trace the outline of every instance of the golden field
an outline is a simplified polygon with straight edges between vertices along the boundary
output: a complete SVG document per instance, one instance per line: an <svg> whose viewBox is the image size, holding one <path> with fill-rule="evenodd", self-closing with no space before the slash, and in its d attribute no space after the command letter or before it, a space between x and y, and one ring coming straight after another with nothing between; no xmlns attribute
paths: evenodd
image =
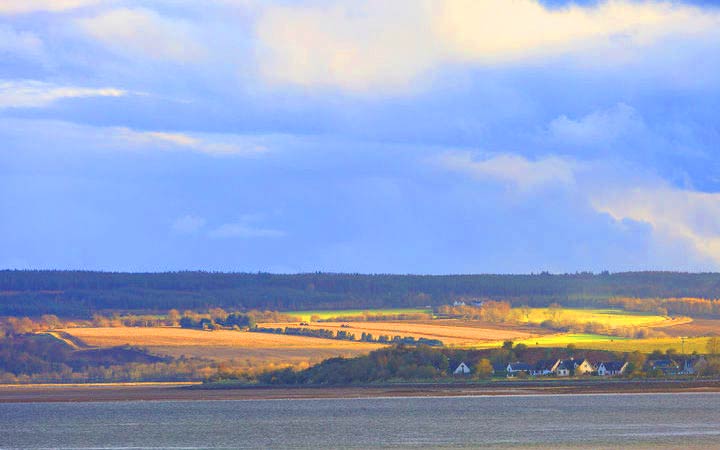
<svg viewBox="0 0 720 450"><path fill-rule="evenodd" d="M328 329L336 331L343 330L355 334L355 339L360 339L362 333L371 333L376 340L380 335L385 335L391 338L395 336L434 339L440 340L447 346L471 346L498 340L520 340L543 334L544 330L508 324L494 324L478 321L467 321L451 319L443 320L411 321L399 321L395 322L385 321L322 322L312 323L304 327L314 329ZM276 328L282 328L288 326L299 326L299 324L275 323L262 323L261 327Z"/></svg>
<svg viewBox="0 0 720 450"><path fill-rule="evenodd" d="M127 345L143 347L156 354L177 357L183 356L209 359L219 361L231 361L242 362L246 365L264 364L284 364L315 363L327 358L340 356L349 357L361 355L382 347L380 344L324 339L317 338L224 330L207 331L167 327L105 327L101 328L74 328L59 330L73 336L94 347L109 347Z"/></svg>
<svg viewBox="0 0 720 450"><path fill-rule="evenodd" d="M572 344L579 348L625 351L639 350L645 352L670 348L682 349L681 336L689 337L685 342L685 352L704 352L708 335L720 334L720 320L693 320L684 317L676 318L614 310L597 310L563 309L556 315L557 319L578 322L599 322L611 328L624 326L651 327L663 333L662 337L635 339L587 333L560 333L537 326L532 322L547 320L548 310L539 308L530 310L530 324L494 323L477 320L451 319L437 319L395 321L312 322L306 328L352 332L358 341L363 333L371 333L375 339L384 335L391 339L395 336L441 340L446 346L472 348L496 347L509 340L530 346L551 347L563 347ZM56 330L57 338L95 347L113 347L127 344L145 348L155 354L176 357L186 356L245 366L295 365L319 362L324 359L340 356L347 357L358 356L383 347L382 344L267 333L258 333L224 330L206 331L173 327L97 327ZM271 328L299 327L299 323L261 323L260 327Z"/></svg>

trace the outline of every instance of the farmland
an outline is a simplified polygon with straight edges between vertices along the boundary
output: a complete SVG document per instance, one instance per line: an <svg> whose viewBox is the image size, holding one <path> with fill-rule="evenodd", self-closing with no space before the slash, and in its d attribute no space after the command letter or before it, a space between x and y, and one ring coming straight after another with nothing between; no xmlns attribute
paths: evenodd
<svg viewBox="0 0 720 450"><path fill-rule="evenodd" d="M529 323L539 324L544 321L554 317L555 320L562 321L569 321L580 323L596 322L609 327L638 326L644 326L653 327L670 325L672 319L668 317L639 312L627 311L615 309L560 309L554 313L550 310L546 308L529 308L527 317L522 317Z"/></svg>
<svg viewBox="0 0 720 450"><path fill-rule="evenodd" d="M398 308L396 309L383 309L361 310L357 309L343 310L327 310L305 311L297 311L283 312L289 316L295 317L300 321L309 321L313 319L320 320L326 320L341 317L355 317L360 318L368 314L375 315L390 315L413 314L425 314L432 315L432 309L404 308Z"/></svg>
<svg viewBox="0 0 720 450"><path fill-rule="evenodd" d="M555 334L517 341L530 347L564 347L570 344L582 349L626 352L639 351L645 353L649 353L655 350L665 351L672 348L678 352L683 351L683 341L678 337L662 337L642 339L633 339L611 336L588 334L566 333L568 334ZM707 346L708 337L691 337L684 339L684 353L705 353ZM500 345L500 341L479 346L477 348L485 348Z"/></svg>
<svg viewBox="0 0 720 450"><path fill-rule="evenodd" d="M306 328L340 330L344 330L355 334L358 339L362 333L370 333L376 338L381 335L394 336L434 339L442 341L445 345L460 346L471 346L500 339L507 340L518 340L545 333L542 329L532 328L522 326L493 324L477 321L468 322L457 320L429 320L425 321L370 321L345 323L341 322L332 322L310 323ZM274 327L281 327L289 324L276 323L278 324L263 324L263 326Z"/></svg>
<svg viewBox="0 0 720 450"><path fill-rule="evenodd" d="M305 337L231 331L227 330L206 331L164 327L157 328L133 327L105 327L103 328L76 328L61 330L90 345L97 347L111 347L125 345L144 347L154 354L178 357L184 356L209 359L217 361L240 361L247 365L287 364L312 363L328 358L339 356L349 357L367 353L382 346L378 344L333 340Z"/></svg>
<svg viewBox="0 0 720 450"><path fill-rule="evenodd" d="M406 320L361 320L368 316L428 313L421 309L346 310L285 312L301 321L315 319L302 328L344 331L354 334L357 340L353 341L269 333L256 333L226 330L207 331L169 327L115 327L69 328L62 331L88 345L95 347L113 347L127 344L142 347L155 354L176 357L186 356L250 367L274 365L315 363L327 358L339 356L349 357L364 354L379 348L382 344L358 341L363 334L370 334L374 340L384 335L390 338L397 336L441 340L445 346L468 348L486 348L500 346L503 341L512 341L532 347L564 347L573 343L577 348L620 351L639 350L645 352L670 349L683 350L679 336L685 336L685 352L704 351L707 339L703 337L720 331L720 321L708 320L700 321L694 326L692 319L607 309L560 309L552 312L545 308L519 309L512 310L516 319L521 311L526 323L495 323L479 320L444 318L433 318ZM556 321L580 323L601 323L609 328L622 327L638 327L653 328L663 332L652 338L636 339L578 332L565 333L538 326L552 314ZM300 323L260 323L265 328L300 327ZM335 317L353 317L352 321L324 321Z"/></svg>

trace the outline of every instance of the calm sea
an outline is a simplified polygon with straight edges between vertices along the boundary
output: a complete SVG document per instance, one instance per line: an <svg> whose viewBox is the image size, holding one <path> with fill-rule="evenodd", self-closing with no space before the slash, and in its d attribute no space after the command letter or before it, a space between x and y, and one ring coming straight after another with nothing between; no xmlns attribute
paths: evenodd
<svg viewBox="0 0 720 450"><path fill-rule="evenodd" d="M61 448L65 449L116 448L421 448L433 447L448 448L490 447L505 448L552 448L573 447L594 448L643 447L664 448L720 448L720 394L655 394L649 395L582 395L439 398L392 398L345 400L288 400L236 401L61 403L0 404L0 448Z"/></svg>

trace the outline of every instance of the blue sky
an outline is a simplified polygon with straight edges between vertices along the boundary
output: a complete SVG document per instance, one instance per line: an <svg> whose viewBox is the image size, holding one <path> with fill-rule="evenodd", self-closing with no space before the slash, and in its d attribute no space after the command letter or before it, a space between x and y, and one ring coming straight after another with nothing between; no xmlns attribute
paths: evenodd
<svg viewBox="0 0 720 450"><path fill-rule="evenodd" d="M0 267L150 271L195 269L228 271L410 273L502 273L649 270L717 271L720 263L720 7L713 1L569 1L499 0L295 1L211 0L203 2L160 0L3 0L0 9Z"/></svg>

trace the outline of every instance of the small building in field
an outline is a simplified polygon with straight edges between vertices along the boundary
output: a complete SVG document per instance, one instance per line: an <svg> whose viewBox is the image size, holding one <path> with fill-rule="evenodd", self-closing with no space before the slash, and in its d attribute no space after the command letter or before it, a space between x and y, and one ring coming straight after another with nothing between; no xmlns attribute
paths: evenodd
<svg viewBox="0 0 720 450"><path fill-rule="evenodd" d="M466 375L471 373L471 369L463 362L461 362L453 372L454 375Z"/></svg>
<svg viewBox="0 0 720 450"><path fill-rule="evenodd" d="M506 367L507 377L514 377L521 373L529 374L533 368L531 365L524 363L518 362L513 363L509 363Z"/></svg>
<svg viewBox="0 0 720 450"><path fill-rule="evenodd" d="M610 361L606 362L602 362L598 365L597 372L598 376L616 376L623 375L627 369L628 363L624 361Z"/></svg>
<svg viewBox="0 0 720 450"><path fill-rule="evenodd" d="M558 359L553 360L541 360L536 363L530 371L530 375L535 376L544 376L553 375L556 371L558 366L562 361Z"/></svg>

